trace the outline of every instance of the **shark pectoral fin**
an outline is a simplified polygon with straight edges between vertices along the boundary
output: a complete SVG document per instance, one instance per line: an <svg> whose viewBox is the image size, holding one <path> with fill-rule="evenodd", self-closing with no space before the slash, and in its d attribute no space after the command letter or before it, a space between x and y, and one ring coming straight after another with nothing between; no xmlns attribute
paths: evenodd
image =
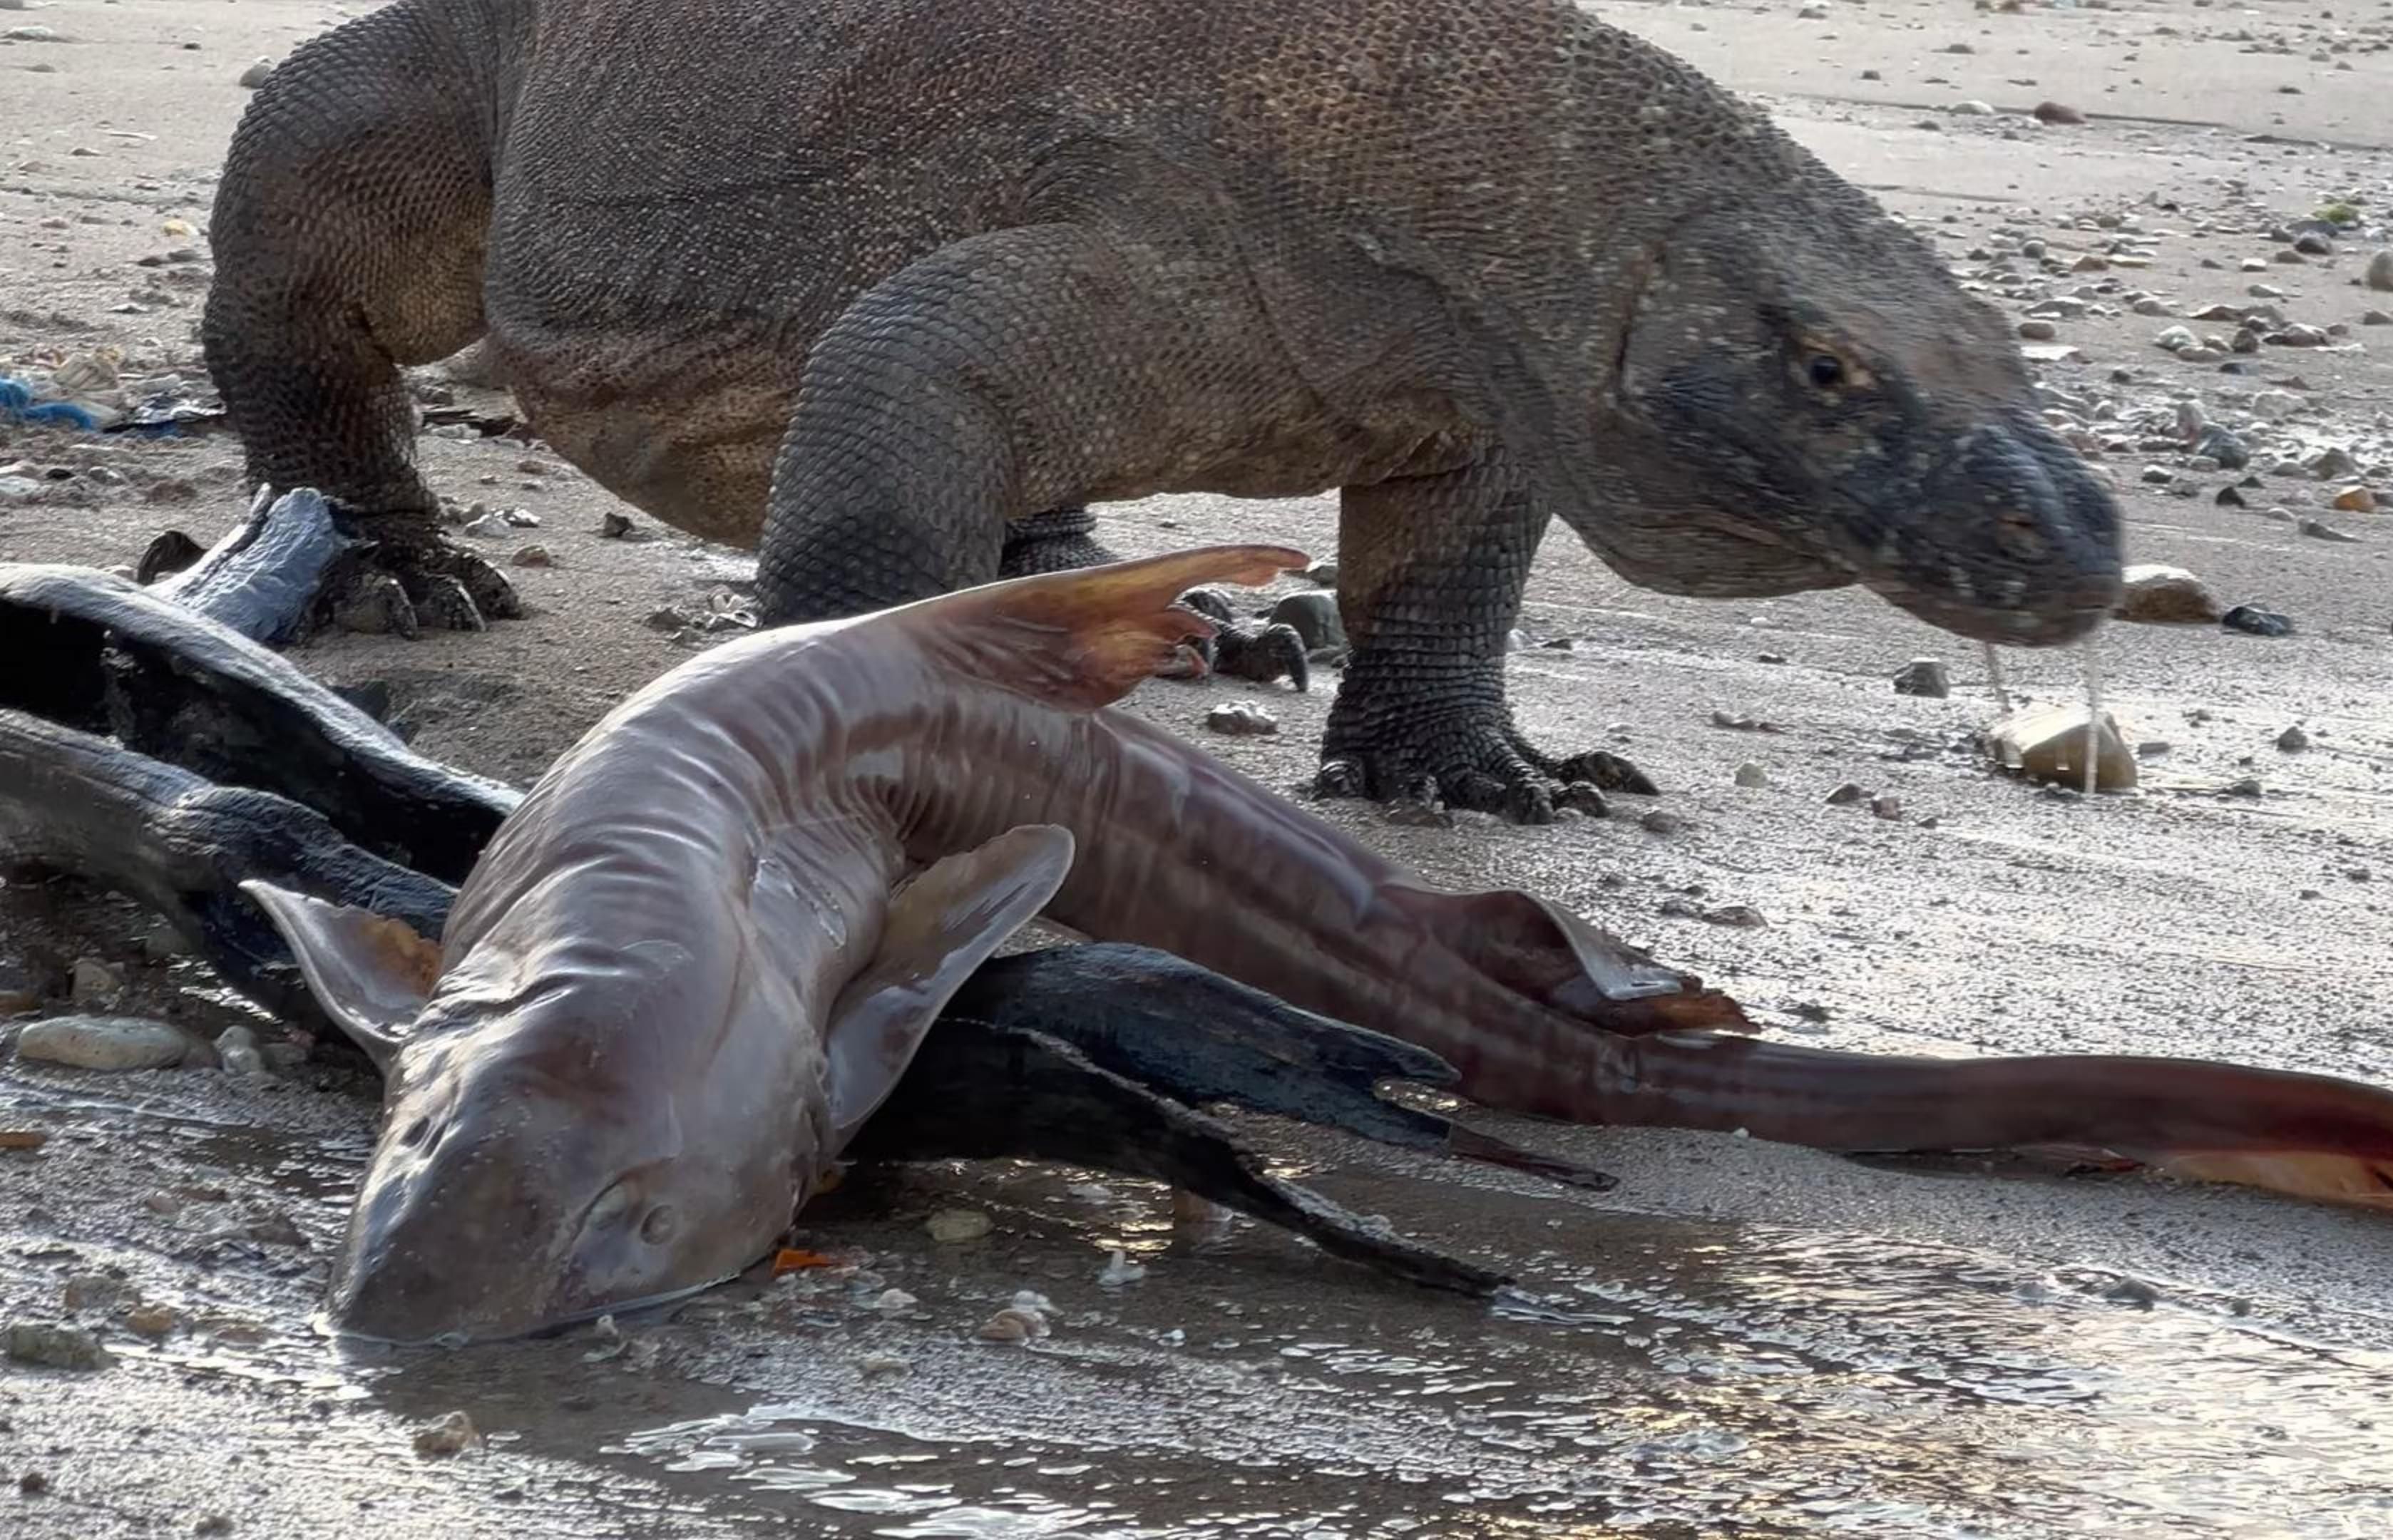
<svg viewBox="0 0 2393 1540"><path fill-rule="evenodd" d="M877 952L842 992L829 1018L827 1079L836 1153L880 1105L902 1076L923 1038L958 988L1007 939L1052 899L1070 869L1076 847L1069 830L1055 825L1022 825L966 852L937 860L897 892L891 900Z"/></svg>
<svg viewBox="0 0 2393 1540"><path fill-rule="evenodd" d="M312 995L327 1013L386 1075L399 1045L399 1032L421 1011L439 972L440 948L402 920L325 901L254 879L240 883L241 890L263 909L292 949Z"/></svg>

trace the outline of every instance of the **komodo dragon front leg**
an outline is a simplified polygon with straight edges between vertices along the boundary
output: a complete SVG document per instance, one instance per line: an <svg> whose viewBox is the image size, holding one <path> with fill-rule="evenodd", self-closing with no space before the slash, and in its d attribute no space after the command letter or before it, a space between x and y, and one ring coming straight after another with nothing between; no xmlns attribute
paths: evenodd
<svg viewBox="0 0 2393 1540"><path fill-rule="evenodd" d="M1598 788L1652 794L1655 786L1627 759L1599 750L1559 760L1537 750L1515 727L1505 694L1505 653L1536 549L1550 521L1511 459L1493 449L1475 463L1446 473L1344 488L1340 497L1339 601L1353 652L1327 724L1316 790L1321 795L1409 799L1500 812L1519 822L1549 822L1554 817L1558 780L1563 804L1599 809Z"/></svg>
<svg viewBox="0 0 2393 1540"><path fill-rule="evenodd" d="M492 206L487 112L462 21L401 4L309 41L254 98L236 134L213 211L209 237L219 269L201 326L206 361L243 442L252 485L320 489L346 531L374 542L356 582L378 591L349 607L412 634L419 624L466 630L521 613L512 584L493 565L439 536L438 502L413 464L414 409L399 369L448 357L483 334L482 271Z"/></svg>
<svg viewBox="0 0 2393 1540"><path fill-rule="evenodd" d="M1060 224L996 232L946 247L856 299L813 346L774 472L759 560L759 607L768 624L834 619L989 581L1015 561L1019 534L1079 516L1085 502L1196 481L1232 464L1248 486L1275 473L1295 492L1346 480L1340 537L1341 608L1354 651L1331 719L1319 790L1326 795L1413 798L1550 821L1558 789L1583 808L1598 804L1590 785L1650 793L1654 788L1628 762L1601 752L1557 760L1536 750L1514 729L1504 697L1504 650L1545 517L1510 461L1491 447L1460 471L1383 479L1359 471L1370 459L1325 422L1321 401L1295 374L1276 379L1247 360L1272 356L1242 326L1232 288L1193 294L1186 265L1165 280L1096 232ZM1304 676L1302 653L1280 659L1268 632L1223 655L1224 672ZM1255 464L1288 443L1339 445L1324 459Z"/></svg>

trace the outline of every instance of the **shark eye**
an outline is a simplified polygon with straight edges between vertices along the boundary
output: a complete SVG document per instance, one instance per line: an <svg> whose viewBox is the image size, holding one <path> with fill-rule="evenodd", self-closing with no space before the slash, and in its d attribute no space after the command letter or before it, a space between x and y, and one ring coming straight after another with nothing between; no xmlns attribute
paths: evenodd
<svg viewBox="0 0 2393 1540"><path fill-rule="evenodd" d="M1822 390L1833 389L1845 382L1846 372L1843 360L1830 354L1813 354L1808 363L1808 374L1811 384Z"/></svg>
<svg viewBox="0 0 2393 1540"><path fill-rule="evenodd" d="M661 1246L670 1242L678 1229L678 1215L670 1205L659 1205L649 1210L641 1222L639 1233L642 1240L652 1246Z"/></svg>

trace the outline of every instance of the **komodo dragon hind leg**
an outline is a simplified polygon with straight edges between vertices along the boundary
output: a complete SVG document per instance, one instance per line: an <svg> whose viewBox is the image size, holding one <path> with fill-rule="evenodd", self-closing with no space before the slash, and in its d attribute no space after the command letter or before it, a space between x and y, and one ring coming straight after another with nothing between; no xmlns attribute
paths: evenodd
<svg viewBox="0 0 2393 1540"><path fill-rule="evenodd" d="M1085 506L1054 509L1009 524L1000 560L1000 578L1033 575L1106 564L1120 558L1094 538L1095 517Z"/></svg>
<svg viewBox="0 0 2393 1540"><path fill-rule="evenodd" d="M1599 814L1603 789L1652 795L1654 784L1625 758L1602 750L1558 758L1537 749L1515 727L1504 687L1505 651L1547 517L1509 460L1495 454L1458 471L1342 489L1340 534L1340 611L1353 651L1327 726L1316 791L1324 797L1401 799L1499 812L1520 822L1548 823L1560 804Z"/></svg>

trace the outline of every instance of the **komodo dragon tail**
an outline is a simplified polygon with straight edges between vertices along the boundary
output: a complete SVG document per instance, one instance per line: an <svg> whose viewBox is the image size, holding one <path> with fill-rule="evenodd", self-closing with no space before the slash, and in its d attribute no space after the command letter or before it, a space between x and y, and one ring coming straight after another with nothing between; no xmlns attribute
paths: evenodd
<svg viewBox="0 0 2393 1540"><path fill-rule="evenodd" d="M2393 1091L2336 1077L2158 1056L2049 1055L1956 1060L1842 1052L1724 1035L1664 1033L1634 1040L1628 1058L1631 1083L1600 1089L1593 1121L1747 1131L1755 1137L1848 1153L2007 1150L2117 1159L2191 1180L2242 1182L2286 1194L2393 1210Z"/></svg>

